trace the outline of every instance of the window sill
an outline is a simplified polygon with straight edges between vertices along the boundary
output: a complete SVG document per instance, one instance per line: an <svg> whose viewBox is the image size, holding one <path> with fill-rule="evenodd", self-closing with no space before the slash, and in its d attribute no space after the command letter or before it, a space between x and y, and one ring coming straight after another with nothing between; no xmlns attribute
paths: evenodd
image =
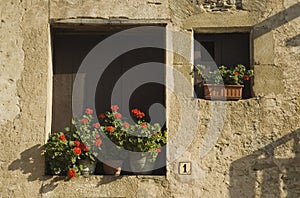
<svg viewBox="0 0 300 198"><path fill-rule="evenodd" d="M146 191L152 194L155 193L155 196L162 197L162 193L164 192L167 185L167 180L166 176L139 175L125 175L121 176L99 175L93 175L89 176L81 176L71 179L65 176L44 176L44 180L42 182L41 191L42 197L69 197L73 196L78 197L136 197L141 190Z"/></svg>

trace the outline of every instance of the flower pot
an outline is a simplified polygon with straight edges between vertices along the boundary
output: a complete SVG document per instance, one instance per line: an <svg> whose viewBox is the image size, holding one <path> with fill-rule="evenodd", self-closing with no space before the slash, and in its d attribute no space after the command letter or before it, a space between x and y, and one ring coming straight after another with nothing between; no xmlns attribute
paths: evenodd
<svg viewBox="0 0 300 198"><path fill-rule="evenodd" d="M244 86L242 85L228 85L210 84L205 84L203 85L204 93L204 98L210 100L238 100L242 98L242 90Z"/></svg>
<svg viewBox="0 0 300 198"><path fill-rule="evenodd" d="M85 160L80 160L78 161L79 165L83 166L82 167L81 174L85 176L92 175L94 175L96 166L96 162L92 161L88 159L83 159Z"/></svg>
<svg viewBox="0 0 300 198"><path fill-rule="evenodd" d="M123 163L123 160L105 160L107 161L103 162L103 170L105 174L119 176L121 172L121 168Z"/></svg>
<svg viewBox="0 0 300 198"><path fill-rule="evenodd" d="M133 152L129 155L130 162L129 162L131 170L134 173L151 174L154 167L154 162L150 162L150 155L151 154L147 153L139 152L141 153Z"/></svg>
<svg viewBox="0 0 300 198"><path fill-rule="evenodd" d="M144 153L140 152L140 153L135 152L131 152L129 156L130 163L130 167L133 173L134 172L143 172L143 170L145 166L147 161L147 157Z"/></svg>

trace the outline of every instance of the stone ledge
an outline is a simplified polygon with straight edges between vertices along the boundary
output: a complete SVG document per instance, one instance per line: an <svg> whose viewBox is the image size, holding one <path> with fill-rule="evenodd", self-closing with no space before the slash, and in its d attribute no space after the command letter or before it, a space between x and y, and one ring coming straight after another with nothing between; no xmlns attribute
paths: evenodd
<svg viewBox="0 0 300 198"><path fill-rule="evenodd" d="M72 179L68 179L68 177L62 176L45 176L45 181L43 181L40 191L42 197L68 197L72 196L81 197L87 197L91 196L102 197L136 197L140 190L146 190L144 189L140 189L141 185L145 182L149 183L151 187L156 189L154 193L160 193L164 191L167 184L166 176L138 175L131 176L127 175L121 176L112 176L94 175L92 176L86 176L88 177L81 176Z"/></svg>

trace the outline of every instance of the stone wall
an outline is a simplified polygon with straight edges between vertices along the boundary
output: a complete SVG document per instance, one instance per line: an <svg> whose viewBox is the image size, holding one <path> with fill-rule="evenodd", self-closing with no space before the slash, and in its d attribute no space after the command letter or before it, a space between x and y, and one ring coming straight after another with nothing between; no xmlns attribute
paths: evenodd
<svg viewBox="0 0 300 198"><path fill-rule="evenodd" d="M256 1L242 0L242 9L232 8L228 11L204 12L194 9L192 1L177 1L157 0L153 1L125 0L104 1L88 0L46 0L28 1L2 0L0 6L0 91L0 132L1 136L0 153L0 197L63 197L80 196L90 197L221 197L299 197L299 171L298 162L300 117L300 70L298 66L300 62L299 35L300 19L299 14L300 4L298 0ZM44 176L44 159L42 155L43 146L50 130L51 120L52 67L51 56L50 22L65 21L70 22L74 19L84 20L91 19L116 20L121 23L142 21L144 23L162 20L167 21L167 28L185 33L189 39L184 39L175 33L172 38L172 47L191 57L192 32L229 32L250 31L252 39L252 64L255 71L253 86L253 98L234 102L214 102L193 98L193 91L190 61L175 54L168 57L167 63L171 64L190 84L185 84L180 81L180 77L173 73L167 73L167 77L174 77L174 92L167 92L167 125L169 129L169 146L178 143L175 147L168 146L168 156L182 151L182 155L175 160L169 161L166 176L125 176L118 178L106 176L81 177L66 182L63 177ZM187 176L178 174L178 163L183 161L192 162L192 174ZM189 123L199 123L197 131L190 131ZM189 109L198 109L196 116L181 117L189 114ZM187 123L179 130L182 119ZM178 142L174 137L180 137L183 142ZM187 147L184 142L190 142ZM187 136L193 132L194 136Z"/></svg>
<svg viewBox="0 0 300 198"><path fill-rule="evenodd" d="M216 11L227 11L237 9L243 9L243 4L242 0L196 0L192 3L203 11L213 12Z"/></svg>
<svg viewBox="0 0 300 198"><path fill-rule="evenodd" d="M0 55L1 59L1 118L1 140L0 169L1 175L0 180L1 186L0 188L1 196L6 197L12 196L19 197L40 196L39 192L41 184L40 179L44 173L44 160L40 153L41 149L36 145L42 145L45 141L45 135L48 95L48 90L47 83L49 78L48 73L49 67L49 44L48 1L35 1L35 3L28 1L1 1L1 25L0 29L1 35L1 51Z"/></svg>
<svg viewBox="0 0 300 198"><path fill-rule="evenodd" d="M138 1L137 0L129 1L115 0L108 3L107 1L100 1L90 0L86 1L78 0L67 0L63 1L59 0L49 1L49 14L51 19L81 18L107 18L140 19L169 19L170 13L168 7L168 0L160 0Z"/></svg>

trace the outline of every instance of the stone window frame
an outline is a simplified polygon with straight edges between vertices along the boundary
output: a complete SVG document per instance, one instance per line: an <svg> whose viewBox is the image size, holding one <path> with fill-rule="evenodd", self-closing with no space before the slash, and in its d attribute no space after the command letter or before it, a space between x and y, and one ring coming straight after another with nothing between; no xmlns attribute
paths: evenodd
<svg viewBox="0 0 300 198"><path fill-rule="evenodd" d="M244 26L240 25L242 26L227 26L229 27L224 26L216 27L212 26L202 27L191 27L192 34L194 39L195 34L210 34L237 33L248 33L249 35L249 61L250 69L254 69L254 41L253 26ZM251 79L250 90L250 96L249 98L253 98L255 95L253 89L253 79ZM192 43L191 53L192 55L192 59L194 62L194 44ZM195 76L194 76L193 83L193 85L195 85ZM196 96L194 97L197 99L202 99L200 96L200 98ZM193 66L191 70L194 70ZM195 87L194 86L194 91L195 91ZM247 99L249 99L248 98L244 98ZM193 74L196 75L195 73ZM244 99L243 97L242 100Z"/></svg>

